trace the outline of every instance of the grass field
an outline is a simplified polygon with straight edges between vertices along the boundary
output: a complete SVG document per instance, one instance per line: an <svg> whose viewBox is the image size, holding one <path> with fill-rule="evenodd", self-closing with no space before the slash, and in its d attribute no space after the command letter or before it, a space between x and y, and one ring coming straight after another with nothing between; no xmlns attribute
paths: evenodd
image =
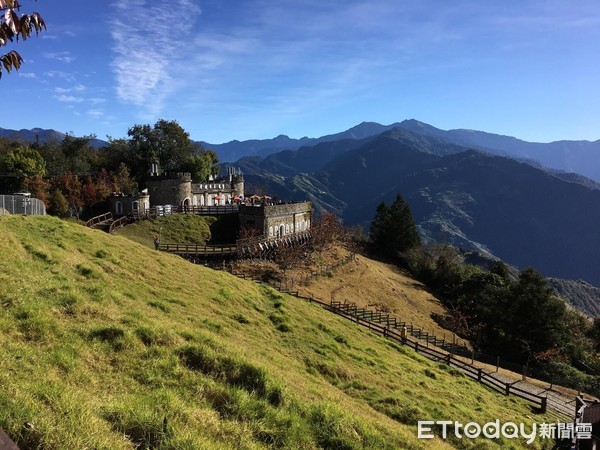
<svg viewBox="0 0 600 450"><path fill-rule="evenodd" d="M529 406L515 398L498 395L467 379L458 371L436 364L318 308L261 286L163 254L118 235L113 236L48 217L1 216L0 221L0 360L0 425L22 449L205 449L318 448L335 449L524 448L522 440L417 439L417 420L454 420L483 423L497 420L529 423L550 420L544 415L534 414ZM531 448L551 447L552 442L539 440Z"/></svg>

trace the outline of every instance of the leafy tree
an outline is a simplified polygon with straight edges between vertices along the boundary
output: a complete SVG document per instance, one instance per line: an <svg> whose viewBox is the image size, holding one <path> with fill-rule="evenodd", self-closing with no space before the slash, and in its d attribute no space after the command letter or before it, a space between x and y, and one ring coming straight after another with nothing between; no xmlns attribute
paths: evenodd
<svg viewBox="0 0 600 450"><path fill-rule="evenodd" d="M92 160L95 152L88 142L96 137L93 135L77 137L67 134L64 138L61 144L61 149L65 159L66 160L67 170L75 174L86 174L90 172Z"/></svg>
<svg viewBox="0 0 600 450"><path fill-rule="evenodd" d="M56 188L52 193L49 199L49 212L54 215L61 217L65 217L69 209L69 205L65 197L62 193L60 189Z"/></svg>
<svg viewBox="0 0 600 450"><path fill-rule="evenodd" d="M19 17L21 6L19 0L0 0L0 11L2 14L0 17L0 47L7 46L9 42L19 41L19 39L26 40L35 32L37 36L42 29L46 30L46 25L39 13L35 12L31 14L23 14ZM0 78L2 75L2 67L9 73L14 69L18 70L24 60L17 51L12 50L0 57Z"/></svg>
<svg viewBox="0 0 600 450"><path fill-rule="evenodd" d="M592 324L590 328L587 333L589 337L593 342L596 349L596 351L600 352L600 316L596 316L594 319Z"/></svg>
<svg viewBox="0 0 600 450"><path fill-rule="evenodd" d="M48 205L48 191L51 184L42 177L36 174L36 176L25 178L25 190L30 193L32 197L36 198Z"/></svg>
<svg viewBox="0 0 600 450"><path fill-rule="evenodd" d="M44 159L46 163L46 172L48 176L52 177L61 175L65 173L69 170L69 164L63 152L61 142L49 141L38 147L37 149Z"/></svg>
<svg viewBox="0 0 600 450"><path fill-rule="evenodd" d="M127 139L114 139L109 137L107 146L100 148L96 151L96 158L94 158L94 169L98 172L104 169L107 171L116 171L121 163L126 163L130 171L135 168L131 164L129 152L129 144Z"/></svg>
<svg viewBox="0 0 600 450"><path fill-rule="evenodd" d="M101 169L99 174L97 174L95 182L96 196L97 194L96 202L101 202L107 199L112 193L119 190L115 185L114 177L109 174L105 168Z"/></svg>
<svg viewBox="0 0 600 450"><path fill-rule="evenodd" d="M398 194L393 202L389 207L383 202L378 205L373 219L371 225L369 237L373 248L376 252L388 257L397 258L399 254L420 245L421 240L409 207L400 194Z"/></svg>
<svg viewBox="0 0 600 450"><path fill-rule="evenodd" d="M39 176L44 177L46 170L46 165L44 159L38 151L28 146L20 146L13 150L10 150L3 155L1 163L4 172L13 174L21 178Z"/></svg>
<svg viewBox="0 0 600 450"><path fill-rule="evenodd" d="M141 183L149 172L152 165L157 163L163 172L180 170L188 159L194 154L194 146L187 132L175 121L167 121L161 118L153 127L149 125L136 125L129 129L128 134L129 138L127 155L125 161L135 178Z"/></svg>
<svg viewBox="0 0 600 450"><path fill-rule="evenodd" d="M127 194L131 194L137 192L138 188L137 182L131 178L129 170L127 166L123 163L121 163L113 177L114 183L113 183L117 191L123 192Z"/></svg>
<svg viewBox="0 0 600 450"><path fill-rule="evenodd" d="M82 197L85 205L88 206L94 205L97 201L97 191L95 183L93 181L91 176L87 176L85 182L82 186Z"/></svg>
<svg viewBox="0 0 600 450"><path fill-rule="evenodd" d="M68 205L68 212L70 216L79 217L85 204L83 197L82 184L78 177L70 172L66 172L63 176L55 178L54 182L57 188L59 188L66 200Z"/></svg>
<svg viewBox="0 0 600 450"><path fill-rule="evenodd" d="M194 155L190 155L183 163L180 169L185 172L191 173L192 180L195 182L201 182L207 180L210 175L217 176L220 169L218 165L219 161L218 157L214 151L205 149L200 146Z"/></svg>

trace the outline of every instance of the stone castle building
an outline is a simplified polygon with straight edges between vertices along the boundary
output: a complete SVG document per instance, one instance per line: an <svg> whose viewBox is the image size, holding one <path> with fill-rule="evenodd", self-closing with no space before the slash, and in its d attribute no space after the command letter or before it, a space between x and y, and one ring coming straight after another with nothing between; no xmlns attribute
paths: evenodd
<svg viewBox="0 0 600 450"><path fill-rule="evenodd" d="M310 229L312 209L310 202L286 203L273 203L261 202L245 203L244 178L241 172L230 166L226 175L215 179L211 176L205 183L192 183L190 173L178 173L158 174L155 168L146 181L146 188L140 193L132 195L116 193L111 196L111 211L114 217L120 217L136 211L141 213L155 207L170 208L174 210L195 212L195 208L239 204L238 209L240 228L257 228L264 237L275 239Z"/></svg>
<svg viewBox="0 0 600 450"><path fill-rule="evenodd" d="M239 213L240 217L240 227L245 228L255 228L259 230L263 236L270 238L277 238L292 234L309 230L311 225L311 206L309 202L301 202L297 203L268 204L250 205L240 205Z"/></svg>
<svg viewBox="0 0 600 450"><path fill-rule="evenodd" d="M231 204L244 196L244 181L243 174L229 166L227 175L215 179L212 174L207 181L202 183L192 183L190 173L152 174L146 181L147 190L151 199L150 206L165 205L188 207L215 206Z"/></svg>

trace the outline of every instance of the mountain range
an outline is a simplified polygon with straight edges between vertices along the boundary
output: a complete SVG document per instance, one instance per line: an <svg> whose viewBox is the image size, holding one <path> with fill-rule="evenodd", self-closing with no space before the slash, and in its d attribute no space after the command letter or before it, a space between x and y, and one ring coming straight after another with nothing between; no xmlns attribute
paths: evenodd
<svg viewBox="0 0 600 450"><path fill-rule="evenodd" d="M600 286L600 252L600 237L596 225L600 220L600 184L579 174L548 168L524 155L512 156L508 151L484 150L479 146L465 144L460 134L478 136L480 132L444 132L416 121L406 121L401 125L371 137L326 141L294 150L286 150L263 157L257 156L245 157L235 163L245 174L249 189L260 189L279 194L283 198L300 199L308 197L317 209L335 211L349 225L361 225L367 230L378 203L384 201L389 204L397 193L401 193L409 204L422 235L428 240L447 242L504 260L520 268L532 266L548 276L569 279L581 279ZM498 141L516 141L512 138L498 137Z"/></svg>
<svg viewBox="0 0 600 450"><path fill-rule="evenodd" d="M29 142L33 142L37 141L41 144L48 142L60 142L65 138L66 134L52 129L45 129L39 128L15 130L0 128L0 137L15 140ZM108 142L93 137L88 141L92 147L97 148L108 145Z"/></svg>

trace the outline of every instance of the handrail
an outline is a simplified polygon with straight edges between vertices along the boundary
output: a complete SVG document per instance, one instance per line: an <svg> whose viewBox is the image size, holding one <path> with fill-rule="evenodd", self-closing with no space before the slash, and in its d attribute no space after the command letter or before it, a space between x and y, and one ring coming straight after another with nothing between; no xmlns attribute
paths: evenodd
<svg viewBox="0 0 600 450"><path fill-rule="evenodd" d="M113 213L109 212L90 218L85 224L86 227L93 227L93 225L112 219L112 214Z"/></svg>
<svg viewBox="0 0 600 450"><path fill-rule="evenodd" d="M130 219L129 216L124 216L120 218L111 223L109 227L109 234L110 234L114 233L117 229L122 227L127 223L128 223Z"/></svg>

